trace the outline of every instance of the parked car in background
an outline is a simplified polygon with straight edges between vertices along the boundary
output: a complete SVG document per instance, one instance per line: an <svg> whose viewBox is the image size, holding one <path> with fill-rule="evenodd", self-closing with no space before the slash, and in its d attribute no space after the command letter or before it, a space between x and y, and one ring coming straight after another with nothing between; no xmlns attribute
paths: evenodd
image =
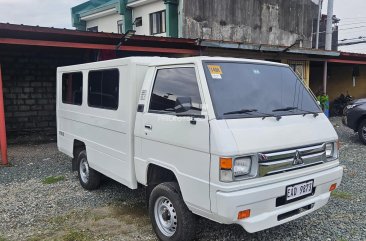
<svg viewBox="0 0 366 241"><path fill-rule="evenodd" d="M342 120L343 124L354 130L356 132L358 132L359 138L365 145L366 143L366 97L365 99L361 99L355 100L351 102L344 108L343 112L343 116Z"/></svg>

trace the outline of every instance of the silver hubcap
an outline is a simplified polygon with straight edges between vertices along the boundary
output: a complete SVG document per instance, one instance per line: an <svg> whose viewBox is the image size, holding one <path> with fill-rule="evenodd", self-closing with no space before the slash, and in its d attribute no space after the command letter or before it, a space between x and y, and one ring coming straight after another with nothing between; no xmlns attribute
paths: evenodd
<svg viewBox="0 0 366 241"><path fill-rule="evenodd" d="M176 212L172 203L168 198L164 197L160 197L155 201L154 212L155 220L159 229L165 236L169 237L173 236L176 231L177 225L177 216Z"/></svg>
<svg viewBox="0 0 366 241"><path fill-rule="evenodd" d="M366 138L366 127L365 125L362 129L362 135L364 138L365 140Z"/></svg>
<svg viewBox="0 0 366 241"><path fill-rule="evenodd" d="M88 183L89 177L89 168L88 163L86 158L83 158L80 162L80 175L81 179L84 183Z"/></svg>

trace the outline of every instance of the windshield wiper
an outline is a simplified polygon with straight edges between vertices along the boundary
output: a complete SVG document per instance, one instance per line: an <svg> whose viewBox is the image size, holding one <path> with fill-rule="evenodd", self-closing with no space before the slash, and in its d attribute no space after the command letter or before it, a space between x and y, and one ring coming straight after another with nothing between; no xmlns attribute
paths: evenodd
<svg viewBox="0 0 366 241"><path fill-rule="evenodd" d="M287 107L285 108L275 109L271 111L273 112L288 111L299 109L296 107Z"/></svg>
<svg viewBox="0 0 366 241"><path fill-rule="evenodd" d="M263 120L268 117L272 117L276 118L277 122L278 121L283 117L272 114L264 113L260 112L256 109L243 109L241 110L229 112L224 113L223 115L240 114L246 114L253 115L250 113L255 112L259 114L264 115L262 118Z"/></svg>
<svg viewBox="0 0 366 241"><path fill-rule="evenodd" d="M319 113L305 110L301 109L297 107L285 107L287 108L275 109L271 111L273 112L286 111L299 110L299 111L306 112L306 113L302 115L305 116L308 114L312 114L315 118L316 117L320 114Z"/></svg>
<svg viewBox="0 0 366 241"><path fill-rule="evenodd" d="M255 109L243 109L241 110L235 111L223 113L223 115L227 115L238 114L248 114L252 112L256 112L259 110Z"/></svg>

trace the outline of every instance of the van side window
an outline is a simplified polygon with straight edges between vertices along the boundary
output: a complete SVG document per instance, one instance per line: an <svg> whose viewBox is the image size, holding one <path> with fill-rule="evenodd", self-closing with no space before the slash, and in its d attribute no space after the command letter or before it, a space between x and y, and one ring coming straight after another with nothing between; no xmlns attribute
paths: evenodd
<svg viewBox="0 0 366 241"><path fill-rule="evenodd" d="M90 71L88 75L88 106L105 109L110 109L114 110L118 109L119 93L119 73L118 69L111 69L107 70Z"/></svg>
<svg viewBox="0 0 366 241"><path fill-rule="evenodd" d="M200 95L196 76L195 69L191 67L182 67L180 68L176 68L162 69L158 70L156 76L151 98L150 103L149 112L154 113L172 114L175 115L176 101L178 97L190 97L192 102L192 107L189 113L196 114L200 114L202 109L202 103Z"/></svg>
<svg viewBox="0 0 366 241"><path fill-rule="evenodd" d="M81 72L77 72L73 73L64 73L62 76L62 102L66 104L81 105L82 105L82 96L83 76Z"/></svg>

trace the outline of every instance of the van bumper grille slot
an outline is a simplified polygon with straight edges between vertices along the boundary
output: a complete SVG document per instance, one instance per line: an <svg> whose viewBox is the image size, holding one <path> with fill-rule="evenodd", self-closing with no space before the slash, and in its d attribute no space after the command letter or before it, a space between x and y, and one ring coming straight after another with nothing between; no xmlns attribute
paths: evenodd
<svg viewBox="0 0 366 241"><path fill-rule="evenodd" d="M299 214L309 210L313 208L314 207L314 203L303 207L287 212L280 215L278 215L277 220L280 221L291 217Z"/></svg>

